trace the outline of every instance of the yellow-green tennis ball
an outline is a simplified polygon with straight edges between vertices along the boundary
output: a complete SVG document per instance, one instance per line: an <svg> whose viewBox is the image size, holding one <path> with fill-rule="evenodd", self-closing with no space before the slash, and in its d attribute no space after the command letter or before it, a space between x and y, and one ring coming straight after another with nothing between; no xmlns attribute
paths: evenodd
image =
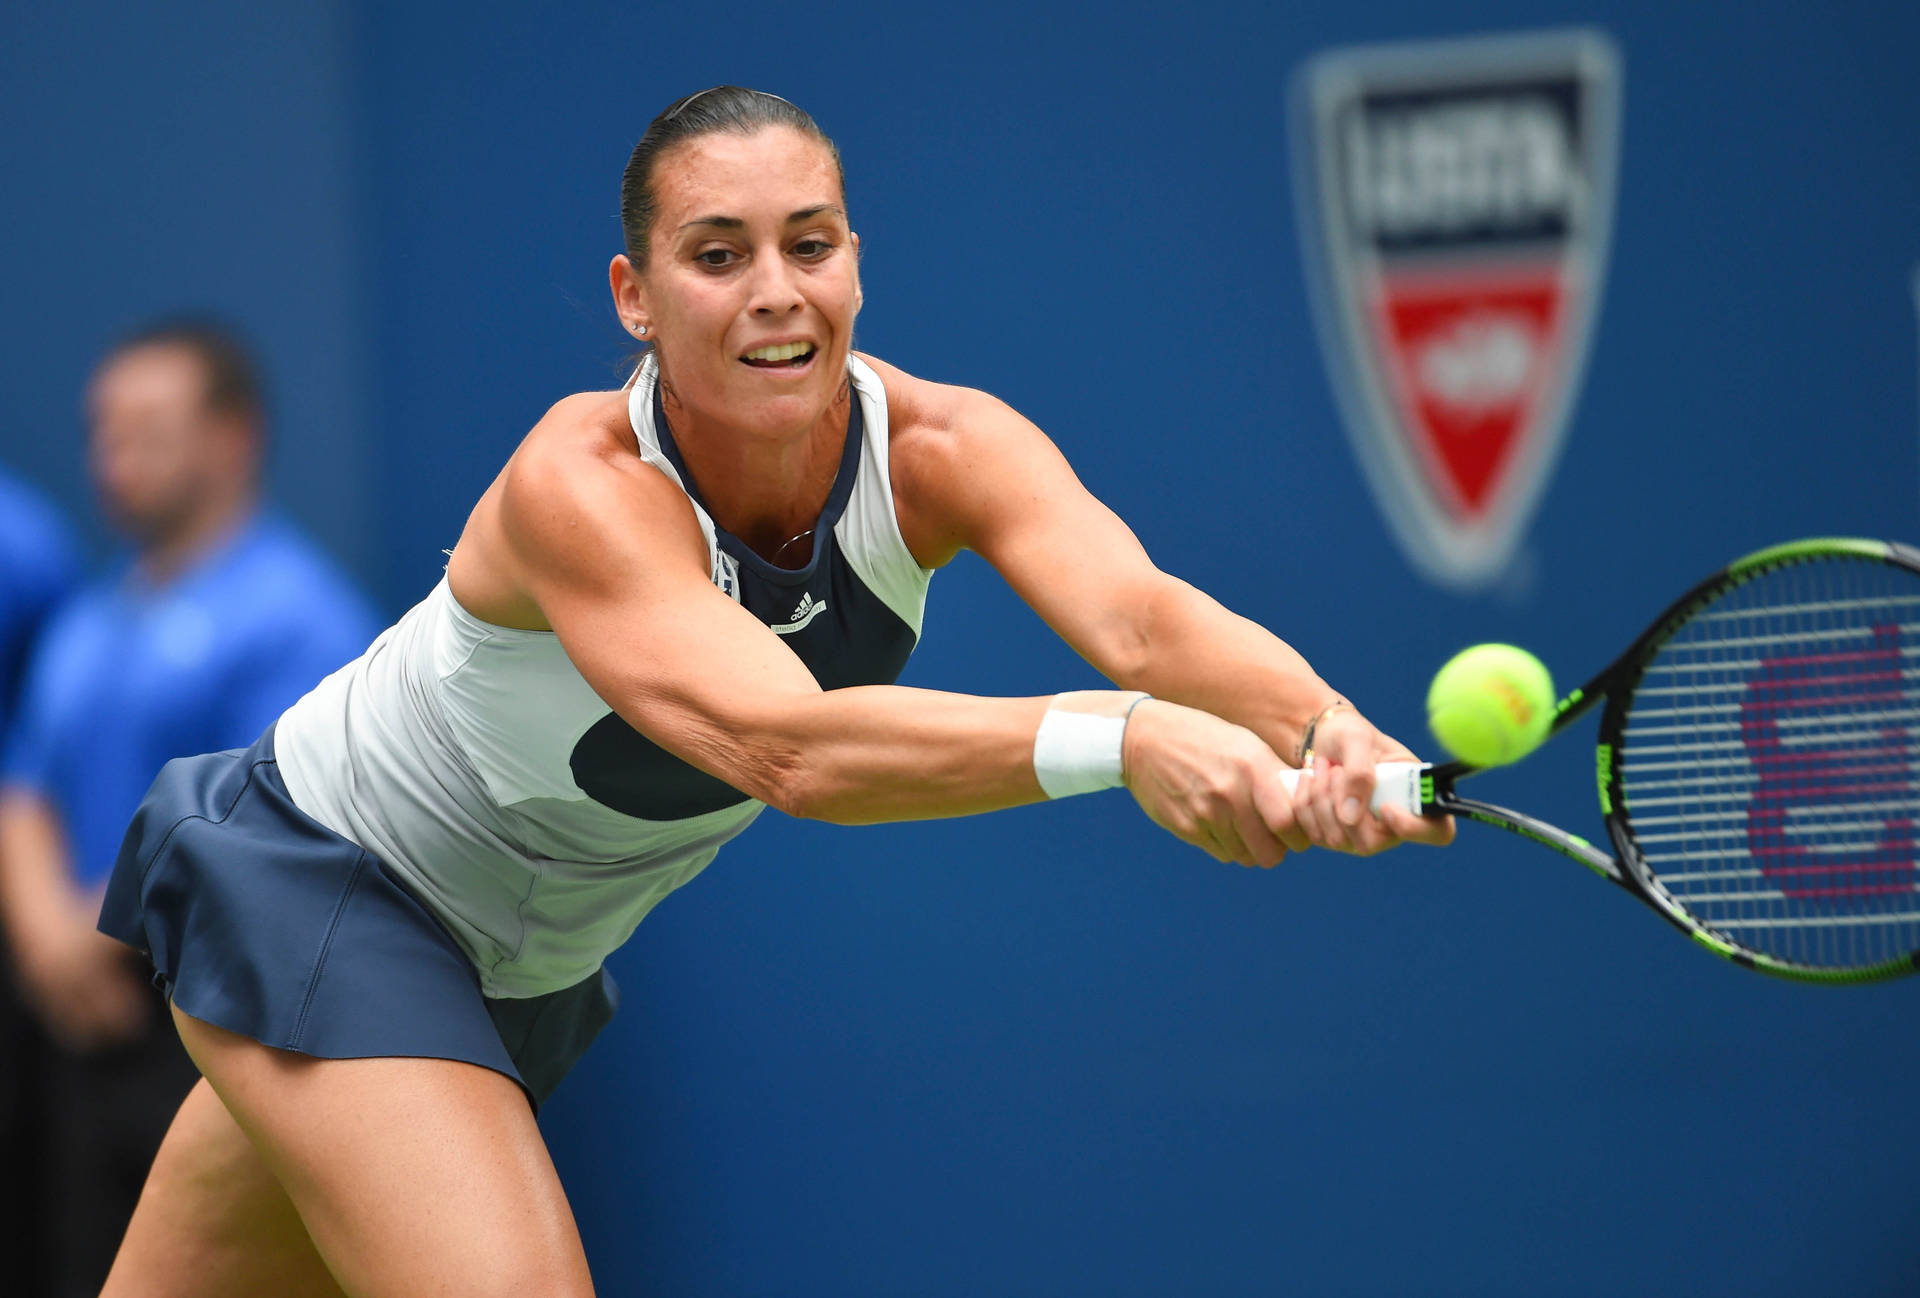
<svg viewBox="0 0 1920 1298"><path fill-rule="evenodd" d="M1538 657L1514 645L1487 643L1466 648L1443 665L1431 684L1427 699L1429 725L1436 739L1455 757L1476 766L1494 766L1518 760L1543 742L1552 723L1556 700L1550 674Z"/></svg>

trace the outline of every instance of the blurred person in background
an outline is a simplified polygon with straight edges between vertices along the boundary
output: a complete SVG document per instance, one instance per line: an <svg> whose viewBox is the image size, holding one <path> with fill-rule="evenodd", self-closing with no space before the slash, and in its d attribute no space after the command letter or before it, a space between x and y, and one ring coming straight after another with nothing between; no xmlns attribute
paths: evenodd
<svg viewBox="0 0 1920 1298"><path fill-rule="evenodd" d="M165 1129L197 1075L138 959L95 930L102 888L132 813L161 766L175 756L247 745L289 704L367 645L376 628L367 604L316 547L259 503L265 417L254 364L234 337L214 324L179 321L146 329L114 347L96 370L86 394L89 469L108 517L131 543L131 554L110 573L84 586L52 615L25 669L18 710L0 765L0 912L28 1005L51 1041L41 1104L46 1157L42 1198L53 1270L49 1294L97 1294Z"/></svg>
<svg viewBox="0 0 1920 1298"><path fill-rule="evenodd" d="M57 511L36 492L10 475L0 471L0 750L4 747L28 653L49 611L69 590L76 572L69 531ZM18 988L4 934L0 931L0 1165L12 1185L36 1182L43 1147L39 1127L42 1038ZM40 1263L44 1236L36 1198L18 1196L12 1212L0 1213L0 1257L6 1258L4 1278L17 1292L40 1293L47 1285Z"/></svg>

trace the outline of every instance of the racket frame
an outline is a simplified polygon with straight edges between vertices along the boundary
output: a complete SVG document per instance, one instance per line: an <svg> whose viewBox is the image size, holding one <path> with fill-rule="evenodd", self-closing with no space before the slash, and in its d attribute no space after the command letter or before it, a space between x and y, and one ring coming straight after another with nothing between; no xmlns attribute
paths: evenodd
<svg viewBox="0 0 1920 1298"><path fill-rule="evenodd" d="M1504 807L1458 796L1455 783L1484 769L1458 761L1433 766L1421 775L1421 814L1450 814L1518 834L1568 857L1639 898L1699 945L1744 968L1799 982L1840 985L1879 981L1920 971L1920 951L1865 966L1835 968L1788 961L1751 948L1706 925L1669 894L1641 852L1629 821L1618 754L1635 692L1648 665L1668 640L1698 609L1726 591L1779 568L1843 554L1920 572L1920 550L1900 543L1857 538L1820 537L1773 546L1742 557L1694 585L1665 609L1631 645L1586 683L1558 701L1547 737L1556 735L1597 706L1602 706L1596 750L1596 783L1612 852L1537 818Z"/></svg>

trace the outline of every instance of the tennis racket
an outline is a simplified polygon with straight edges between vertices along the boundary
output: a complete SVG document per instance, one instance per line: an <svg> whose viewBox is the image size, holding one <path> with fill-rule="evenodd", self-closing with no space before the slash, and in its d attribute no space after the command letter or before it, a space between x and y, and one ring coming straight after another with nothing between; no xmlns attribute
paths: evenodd
<svg viewBox="0 0 1920 1298"><path fill-rule="evenodd" d="M1920 550L1898 543L1822 537L1772 547L1740 559L1687 591L1606 669L1558 702L1551 735L1600 706L1596 780L1611 852L1529 815L1458 796L1455 783L1479 771L1469 764L1388 763L1377 768L1376 807L1391 803L1422 814L1448 814L1505 829L1556 850L1637 896L1699 944L1741 966L1800 982L1869 983L1920 969L1920 851Z"/></svg>

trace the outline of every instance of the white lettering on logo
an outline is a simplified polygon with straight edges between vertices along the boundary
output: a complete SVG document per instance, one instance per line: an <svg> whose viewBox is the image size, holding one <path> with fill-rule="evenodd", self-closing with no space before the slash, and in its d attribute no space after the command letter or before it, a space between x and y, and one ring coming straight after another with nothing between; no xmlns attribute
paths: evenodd
<svg viewBox="0 0 1920 1298"><path fill-rule="evenodd" d="M1499 408L1521 399L1534 368L1541 345L1532 321L1518 313L1481 310L1464 316L1424 343L1412 359L1421 390L1432 398L1462 412L1477 413Z"/></svg>
<svg viewBox="0 0 1920 1298"><path fill-rule="evenodd" d="M1514 226L1554 217L1575 219L1584 195L1566 120L1552 102L1539 96L1474 99L1414 107L1352 111L1345 125L1349 197L1355 221L1363 231L1388 237L1447 233L1482 225Z"/></svg>
<svg viewBox="0 0 1920 1298"><path fill-rule="evenodd" d="M785 625L774 625L770 628L781 635L793 634L803 629L827 607L827 600L814 601L809 593L803 593L803 597Z"/></svg>

